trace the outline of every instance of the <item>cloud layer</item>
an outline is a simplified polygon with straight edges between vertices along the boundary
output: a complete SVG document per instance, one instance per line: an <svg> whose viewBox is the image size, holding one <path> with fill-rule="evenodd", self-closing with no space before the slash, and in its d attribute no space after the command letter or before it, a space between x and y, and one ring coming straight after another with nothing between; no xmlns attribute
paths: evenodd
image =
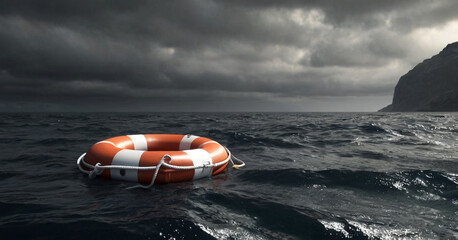
<svg viewBox="0 0 458 240"><path fill-rule="evenodd" d="M212 111L331 111L335 110L352 111L376 110L389 102L398 78L420 61L438 52L448 43L458 40L458 1L365 1L361 0L327 1L217 1L204 0L182 1L5 1L0 4L0 110L5 111Z"/></svg>

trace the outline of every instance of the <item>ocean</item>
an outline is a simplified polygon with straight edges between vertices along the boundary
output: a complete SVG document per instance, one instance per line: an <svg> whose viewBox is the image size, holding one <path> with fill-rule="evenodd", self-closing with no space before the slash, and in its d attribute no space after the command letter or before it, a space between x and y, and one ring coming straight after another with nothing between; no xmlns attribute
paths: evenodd
<svg viewBox="0 0 458 240"><path fill-rule="evenodd" d="M0 113L0 239L8 239L458 239L458 113ZM98 141L120 135L154 133L192 134L210 138L229 148L234 155L245 161L246 166L238 170L230 168L216 176L195 181L154 186L150 189L126 189L135 183L96 178L91 180L77 169L76 159Z"/></svg>

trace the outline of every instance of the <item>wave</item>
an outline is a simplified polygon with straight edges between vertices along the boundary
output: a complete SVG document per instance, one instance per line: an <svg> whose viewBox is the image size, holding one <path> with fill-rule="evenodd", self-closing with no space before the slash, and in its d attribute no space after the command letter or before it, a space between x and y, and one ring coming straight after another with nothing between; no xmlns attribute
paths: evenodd
<svg viewBox="0 0 458 240"><path fill-rule="evenodd" d="M254 146L258 147L262 146L266 147L289 148L302 148L306 146L303 143L295 141L290 141L286 138L280 138L268 135L268 134L261 136L257 136L257 135L244 132L234 132L232 131L224 132L220 130L210 130L208 135L224 135L226 139L230 145L235 145Z"/></svg>
<svg viewBox="0 0 458 240"><path fill-rule="evenodd" d="M245 197L239 194L227 193L223 194L210 192L201 197L211 202L214 206L212 209L201 209L204 207L195 203L192 210L196 213L191 214L196 222L198 222L202 229L214 237L218 239L237 236L237 231L231 231L233 222L221 215L221 212L230 212L233 217L238 216L241 225L249 225L253 220L256 227L260 230L255 233L248 231L238 237L249 238L283 239L292 237L300 239L343 239L347 236L353 239L369 239L359 229L352 226L342 219L336 220L344 224L346 235L342 232L327 228L322 223L319 219L337 219L309 208L298 208L271 201L267 199L261 199ZM211 222L221 222L218 226L209 223ZM200 213L207 212L204 214Z"/></svg>
<svg viewBox="0 0 458 240"><path fill-rule="evenodd" d="M367 125L363 125L358 127L365 133L371 134L376 133L387 133L387 131L383 128L375 124L371 124Z"/></svg>
<svg viewBox="0 0 458 240"><path fill-rule="evenodd" d="M387 172L354 171L348 170L332 170L314 171L299 169L283 169L281 170L247 170L242 172L238 177L243 181L292 187L315 186L322 186L328 188L350 188L381 193L392 192L402 192L406 194L422 194L426 193L433 194L441 198L458 200L458 182L454 176L446 173L431 171L421 171L417 170L387 173Z"/></svg>

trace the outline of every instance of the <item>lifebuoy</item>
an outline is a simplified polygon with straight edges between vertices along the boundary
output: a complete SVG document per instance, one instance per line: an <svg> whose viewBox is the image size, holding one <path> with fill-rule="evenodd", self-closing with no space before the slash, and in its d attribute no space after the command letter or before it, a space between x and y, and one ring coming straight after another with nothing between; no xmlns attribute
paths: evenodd
<svg viewBox="0 0 458 240"><path fill-rule="evenodd" d="M231 156L229 151L223 146L217 142L207 138L191 135L161 134L141 134L137 135L131 135L114 137L95 143L88 151L79 158L77 163L80 170L86 173L94 173L102 176L106 178L117 179L136 182L146 184L180 182L198 179L218 174L225 169Z"/></svg>

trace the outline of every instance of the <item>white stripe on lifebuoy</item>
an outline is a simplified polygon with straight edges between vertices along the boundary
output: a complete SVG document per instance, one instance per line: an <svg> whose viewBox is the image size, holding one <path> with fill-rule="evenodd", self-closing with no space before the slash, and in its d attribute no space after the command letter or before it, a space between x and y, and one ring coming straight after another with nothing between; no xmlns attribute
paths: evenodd
<svg viewBox="0 0 458 240"><path fill-rule="evenodd" d="M197 138L200 136L190 135L185 135L182 139L179 146L179 150L189 150L191 147L192 142Z"/></svg>
<svg viewBox="0 0 458 240"><path fill-rule="evenodd" d="M144 135L143 134L139 134L137 135L127 135L132 141L134 145L134 149L136 150L140 150L147 151L147 141Z"/></svg>
<svg viewBox="0 0 458 240"><path fill-rule="evenodd" d="M113 157L112 164L113 165L134 166L138 167L139 165L140 159L144 151L142 151L125 149L120 151ZM138 180L138 170L133 170L125 169L127 170L121 169L123 170L117 169L112 169L110 170L111 178L132 181L137 182Z"/></svg>
<svg viewBox="0 0 458 240"><path fill-rule="evenodd" d="M212 167L202 167L204 166L212 164L212 159L210 154L206 151L202 149L194 149L190 150L184 150L185 153L187 153L193 162L194 167L199 167L195 169L193 180L197 179L211 176L212 171Z"/></svg>

